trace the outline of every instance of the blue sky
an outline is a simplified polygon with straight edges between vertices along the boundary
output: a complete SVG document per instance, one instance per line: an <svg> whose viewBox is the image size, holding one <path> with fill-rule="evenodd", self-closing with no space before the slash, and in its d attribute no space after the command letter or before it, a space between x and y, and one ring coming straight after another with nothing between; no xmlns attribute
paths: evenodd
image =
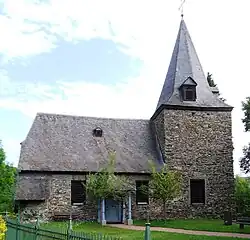
<svg viewBox="0 0 250 240"><path fill-rule="evenodd" d="M1 31L0 50L0 136L7 154L7 161L17 164L19 155L20 143L26 136L37 112L50 112L105 117L140 118L150 118L155 109L169 63L180 21L179 0L118 1L112 0L39 0L0 0L0 27ZM220 0L203 1L199 0L187 0L184 10L186 22L205 72L212 72L216 82L222 94L226 98L228 103L234 106L233 117L233 124L235 171L239 173L238 161L241 155L241 148L250 141L249 134L243 132L241 102L245 97L250 95L248 79L248 57L250 53L250 37L248 32L243 30L248 28L248 10L250 6L249 0L232 1Z"/></svg>

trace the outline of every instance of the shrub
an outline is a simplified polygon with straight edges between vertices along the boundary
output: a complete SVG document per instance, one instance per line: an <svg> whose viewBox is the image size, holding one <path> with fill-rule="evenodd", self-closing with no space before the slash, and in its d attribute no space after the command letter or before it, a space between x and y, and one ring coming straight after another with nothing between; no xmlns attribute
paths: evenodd
<svg viewBox="0 0 250 240"><path fill-rule="evenodd" d="M0 217L0 240L4 240L5 238L5 233L7 230L5 222L3 218L2 217L1 215Z"/></svg>
<svg viewBox="0 0 250 240"><path fill-rule="evenodd" d="M235 187L235 196L237 212L238 214L248 216L250 212L250 184L247 178L243 178L238 176L236 176Z"/></svg>

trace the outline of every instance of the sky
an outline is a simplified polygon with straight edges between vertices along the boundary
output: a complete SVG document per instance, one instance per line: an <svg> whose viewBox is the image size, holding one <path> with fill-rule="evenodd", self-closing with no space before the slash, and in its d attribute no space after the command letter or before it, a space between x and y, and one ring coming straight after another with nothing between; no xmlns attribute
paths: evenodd
<svg viewBox="0 0 250 240"><path fill-rule="evenodd" d="M154 113L168 67L181 19L179 9L181 0L129 0L123 1L109 0L0 0L0 135L7 157L7 161L12 163L16 166L18 162L21 142L25 139L37 112L55 113L102 117L127 118L140 118L149 119ZM241 110L241 103L250 93L250 82L248 74L250 50L250 35L248 30L250 0L186 0L184 7L184 17L205 73L211 72L222 95L234 109L232 114L234 151L234 166L236 174L240 174L239 160L242 155L242 147L250 142L250 133L245 133L242 122L243 114Z"/></svg>

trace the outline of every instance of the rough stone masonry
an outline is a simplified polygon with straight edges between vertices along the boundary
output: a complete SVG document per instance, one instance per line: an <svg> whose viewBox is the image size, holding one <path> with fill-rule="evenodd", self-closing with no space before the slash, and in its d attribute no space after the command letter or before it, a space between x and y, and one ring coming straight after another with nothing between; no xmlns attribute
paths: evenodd
<svg viewBox="0 0 250 240"><path fill-rule="evenodd" d="M159 114L154 121L162 150L164 154L165 160L170 169L174 169L178 168L182 173L183 177L183 197L173 209L173 215L186 217L203 216L207 216L218 217L223 215L224 211L228 209L232 210L232 202L234 191L233 156L232 155L233 150L231 120L231 112L209 111L174 110L166 109ZM194 204L190 205L190 179L205 179L205 190L206 200L205 204Z"/></svg>

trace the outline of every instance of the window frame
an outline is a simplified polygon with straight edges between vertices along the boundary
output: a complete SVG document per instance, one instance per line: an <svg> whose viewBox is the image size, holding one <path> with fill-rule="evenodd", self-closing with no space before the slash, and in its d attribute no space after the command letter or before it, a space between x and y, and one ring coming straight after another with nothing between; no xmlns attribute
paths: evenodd
<svg viewBox="0 0 250 240"><path fill-rule="evenodd" d="M182 97L183 101L196 101L197 96L196 95L196 86L194 85L183 85L182 88ZM191 98L187 98L187 92L192 92L192 100Z"/></svg>
<svg viewBox="0 0 250 240"><path fill-rule="evenodd" d="M139 205L148 205L149 203L149 192L148 194L142 193L140 189L139 189L142 185L146 185L149 191L149 180L136 180L136 204ZM142 199L139 198L143 197L142 198ZM137 186L140 185L139 187Z"/></svg>
<svg viewBox="0 0 250 240"><path fill-rule="evenodd" d="M85 204L86 200L86 189L84 185L85 183L86 185L86 180L71 180L71 205L74 206L80 206L84 204ZM77 201L76 198L78 197L74 196L75 194L74 191L76 190L73 190L73 184L75 183L81 183L82 187L82 191L83 197L82 195L83 200L81 201ZM74 194L72 194L73 192Z"/></svg>
<svg viewBox="0 0 250 240"><path fill-rule="evenodd" d="M205 205L206 203L206 180L204 179L190 179L190 185L189 189L190 191L190 204L193 205ZM193 196L193 193L192 186L195 186L192 184L198 183L200 182L200 184L202 183L202 195L200 197L201 201L197 200L199 201L195 200L199 197L197 196ZM200 188L199 190L201 190ZM200 187L201 185L199 186Z"/></svg>

